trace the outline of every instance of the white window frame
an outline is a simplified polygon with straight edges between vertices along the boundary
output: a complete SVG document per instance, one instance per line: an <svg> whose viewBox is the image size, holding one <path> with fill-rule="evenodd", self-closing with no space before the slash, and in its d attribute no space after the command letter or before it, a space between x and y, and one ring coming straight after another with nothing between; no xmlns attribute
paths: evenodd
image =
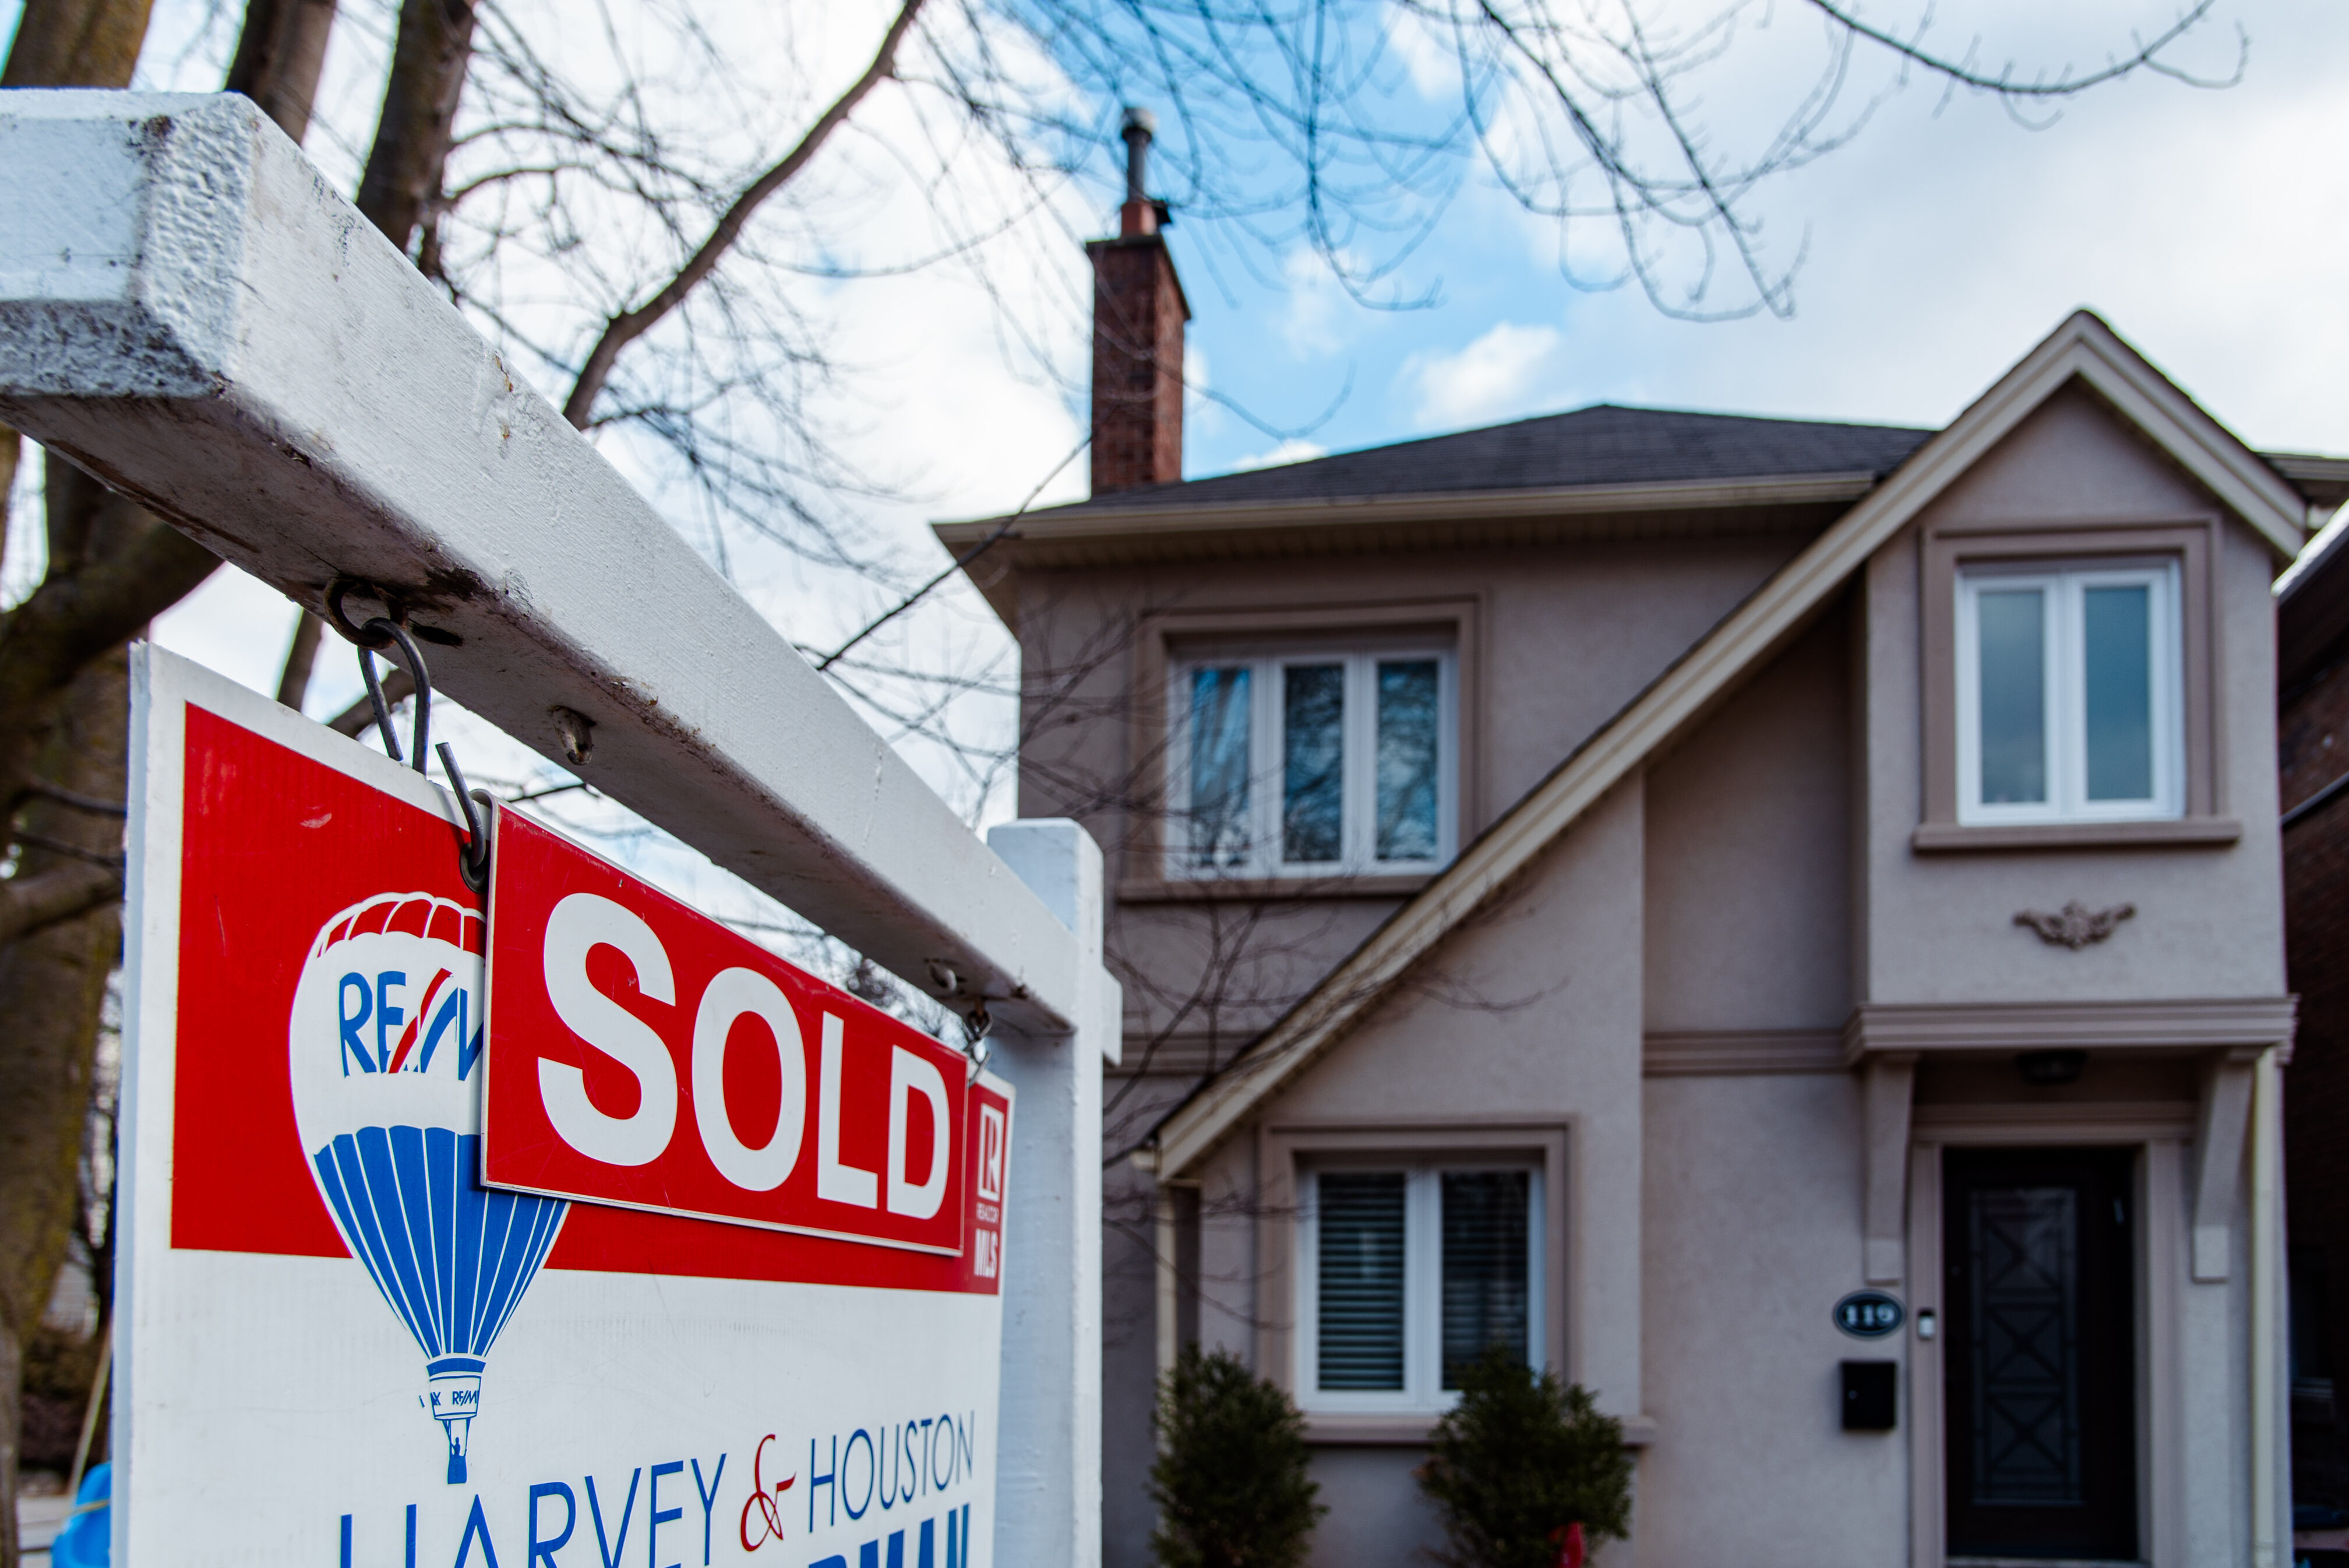
<svg viewBox="0 0 2349 1568"><path fill-rule="evenodd" d="M2174 820L2184 815L2186 762L2179 573L2176 562L2050 568L1962 567L1956 578L1955 661L1957 710L1958 820L1965 826ZM2083 594L2087 588L2144 585L2148 593L2153 794L2138 800L2090 800L2087 796ZM2043 592L2044 738L2048 770L2048 799L2042 802L1985 802L1982 799L1978 599L1983 591L2037 589Z"/></svg>
<svg viewBox="0 0 2349 1568"><path fill-rule="evenodd" d="M1299 1312L1292 1383L1300 1408L1311 1414L1441 1414L1458 1403L1459 1392L1442 1389L1442 1175L1448 1171L1516 1171L1527 1173L1527 1362L1537 1370L1547 1365L1546 1185L1542 1164L1521 1157L1483 1159L1467 1155L1397 1159L1355 1157L1319 1161L1299 1171L1299 1215L1295 1230ZM1319 1179L1331 1171L1349 1173L1403 1173L1406 1179L1404 1273L1404 1387L1400 1390L1321 1390L1319 1386Z"/></svg>
<svg viewBox="0 0 2349 1568"><path fill-rule="evenodd" d="M1194 880L1239 876L1300 878L1433 872L1451 861L1457 851L1459 745L1457 661L1452 649L1402 644L1378 648L1302 649L1234 656L1187 655L1170 663L1168 717L1168 799L1172 806L1166 860L1169 877ZM1438 772L1435 856L1422 861L1379 860L1376 855L1376 670L1381 662L1431 661L1438 665ZM1341 856L1334 861L1292 862L1282 858L1285 671L1289 665L1344 665ZM1199 670L1245 668L1250 671L1248 858L1226 866L1195 864L1190 841L1190 742L1193 677Z"/></svg>

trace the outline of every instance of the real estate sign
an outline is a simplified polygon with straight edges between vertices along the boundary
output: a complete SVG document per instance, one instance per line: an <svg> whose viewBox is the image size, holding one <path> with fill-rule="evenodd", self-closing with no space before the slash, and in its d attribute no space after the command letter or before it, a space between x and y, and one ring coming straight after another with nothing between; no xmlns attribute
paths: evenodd
<svg viewBox="0 0 2349 1568"><path fill-rule="evenodd" d="M501 815L488 909L461 881L454 801L417 774L180 659L147 647L137 654L114 1544L118 1562L356 1568L655 1568L740 1562L810 1568L976 1568L990 1563L1009 1090L947 1048L511 811Z"/></svg>

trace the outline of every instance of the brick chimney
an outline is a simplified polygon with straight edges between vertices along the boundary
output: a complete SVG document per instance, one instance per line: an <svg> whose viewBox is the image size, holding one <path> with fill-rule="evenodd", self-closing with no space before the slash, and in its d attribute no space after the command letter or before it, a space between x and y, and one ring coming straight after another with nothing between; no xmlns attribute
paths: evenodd
<svg viewBox="0 0 2349 1568"><path fill-rule="evenodd" d="M1183 370L1185 325L1191 313L1160 231L1170 222L1164 205L1145 195L1146 157L1155 124L1143 108L1126 108L1122 134L1128 147L1127 190L1117 238L1088 242L1096 279L1092 402L1092 493L1096 497L1123 490L1177 481L1182 478Z"/></svg>

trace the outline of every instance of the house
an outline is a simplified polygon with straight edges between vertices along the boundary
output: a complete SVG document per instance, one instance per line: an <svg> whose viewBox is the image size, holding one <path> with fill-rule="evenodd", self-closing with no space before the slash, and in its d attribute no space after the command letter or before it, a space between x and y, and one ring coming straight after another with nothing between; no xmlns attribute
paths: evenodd
<svg viewBox="0 0 2349 1568"><path fill-rule="evenodd" d="M2295 1055L2287 1075L2285 1190L2290 1247L2294 1501L2316 1512L2310 1543L2342 1544L2349 1532L2349 1456L2335 1377L2349 1358L2349 551L2339 533L2297 569L2278 599L2279 740L2288 982L2301 1002Z"/></svg>
<svg viewBox="0 0 2349 1568"><path fill-rule="evenodd" d="M1111 950L1128 999L1123 1060L1105 1092L1108 1206L1104 1562L1146 1563L1152 1378L1186 1341L1232 1347L1306 1409L1324 1502L1314 1564L1407 1564L1437 1535L1411 1477L1459 1360L1496 1337L1591 1388L1638 1450L1634 1536L1599 1561L1676 1567L2068 1561L2270 1563L2291 1524L2278 1070L2294 1034L2284 968L2271 586L2313 519L2349 495L2349 461L2252 452L2091 314L2073 315L1940 431L1601 407L1234 476L1179 482L1181 291L1136 171L1118 240L1097 242L1094 497L1084 503L938 529L1022 648L1020 814L1081 818L1109 856Z"/></svg>

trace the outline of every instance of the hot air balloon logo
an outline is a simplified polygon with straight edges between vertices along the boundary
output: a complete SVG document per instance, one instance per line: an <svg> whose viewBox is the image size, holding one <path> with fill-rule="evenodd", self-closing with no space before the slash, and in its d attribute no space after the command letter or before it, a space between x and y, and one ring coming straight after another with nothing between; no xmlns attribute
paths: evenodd
<svg viewBox="0 0 2349 1568"><path fill-rule="evenodd" d="M471 1419L479 1412L485 1360L551 1248L569 1206L560 1201L485 1189L480 1182L480 1057L483 1037L483 919L479 912L429 893L379 893L333 916L315 940L299 980L290 1017L290 1071L297 1126L316 1181L351 1254L361 1263L424 1357L423 1408L444 1428L449 1483L465 1481Z"/></svg>

